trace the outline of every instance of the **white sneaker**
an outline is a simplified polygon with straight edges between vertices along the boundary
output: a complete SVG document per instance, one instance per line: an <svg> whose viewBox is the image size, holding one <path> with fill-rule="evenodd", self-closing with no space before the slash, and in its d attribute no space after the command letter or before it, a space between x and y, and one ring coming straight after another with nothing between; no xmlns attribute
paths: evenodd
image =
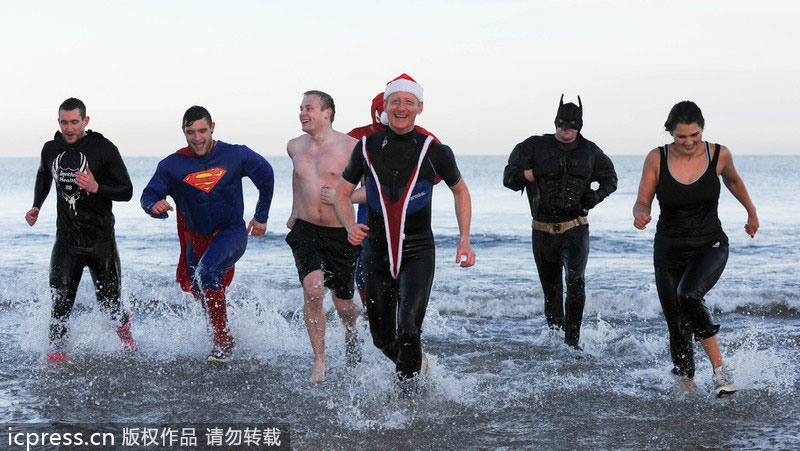
<svg viewBox="0 0 800 451"><path fill-rule="evenodd" d="M215 346L207 358L207 363L226 364L230 359L231 352L226 352L219 348Z"/></svg>
<svg viewBox="0 0 800 451"><path fill-rule="evenodd" d="M729 368L725 365L720 365L714 369L712 378L714 386L714 394L718 397L722 397L736 393L736 388L733 383L732 369Z"/></svg>

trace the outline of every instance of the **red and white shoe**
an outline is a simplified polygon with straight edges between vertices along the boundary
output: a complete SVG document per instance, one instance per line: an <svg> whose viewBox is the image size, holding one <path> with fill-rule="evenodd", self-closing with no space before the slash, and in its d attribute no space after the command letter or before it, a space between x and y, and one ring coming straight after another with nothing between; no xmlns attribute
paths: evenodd
<svg viewBox="0 0 800 451"><path fill-rule="evenodd" d="M137 348L136 343L130 331L132 315L131 311L128 308L127 313L128 315L126 324L123 326L116 329L117 334L121 340L122 348L124 352L135 352Z"/></svg>
<svg viewBox="0 0 800 451"><path fill-rule="evenodd" d="M48 353L47 356L49 362L54 363L59 363L67 360L68 356L66 353Z"/></svg>

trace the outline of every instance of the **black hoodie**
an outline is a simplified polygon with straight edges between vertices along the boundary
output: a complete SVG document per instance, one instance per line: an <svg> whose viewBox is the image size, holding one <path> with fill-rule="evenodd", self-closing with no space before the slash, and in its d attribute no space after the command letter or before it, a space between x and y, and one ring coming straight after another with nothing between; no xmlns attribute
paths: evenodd
<svg viewBox="0 0 800 451"><path fill-rule="evenodd" d="M61 132L56 132L54 139L44 144L41 154L41 163L36 177L33 206L40 209L50 191L52 179L56 181L57 203L57 238L70 245L86 247L98 242L114 239L114 217L112 211L112 201L127 201L131 199L133 190L129 175L117 147L99 133L88 130L86 135L70 145L65 141ZM87 165L98 184L98 192L90 193L78 187L76 183L76 172L86 172Z"/></svg>

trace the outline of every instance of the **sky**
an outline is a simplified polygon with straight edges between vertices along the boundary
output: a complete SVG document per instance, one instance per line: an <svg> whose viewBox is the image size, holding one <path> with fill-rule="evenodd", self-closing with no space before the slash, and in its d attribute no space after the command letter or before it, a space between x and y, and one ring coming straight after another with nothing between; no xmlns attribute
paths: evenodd
<svg viewBox="0 0 800 451"><path fill-rule="evenodd" d="M194 103L208 107L216 123L215 136L227 142L245 144L264 155L285 155L286 141L301 134L298 113L303 91L318 89L332 94L336 104L335 129L344 132L370 122L369 107L372 98L399 74L406 72L423 85L425 106L416 123L432 131L458 155L506 155L527 136L552 132L559 96L576 103L579 94L584 105L584 135L610 154L645 155L648 150L672 140L662 126L673 103L692 99L702 108L706 122L703 138L727 145L734 154L800 154L792 128L800 122L800 63L798 18L800 3L792 1L666 1L594 0L342 2L324 1L59 1L24 2L0 0L0 81L5 107L1 110L0 157L38 157L41 147L57 130L57 107L66 97L78 97L86 103L90 129L101 132L119 147L123 156L165 156L186 144L179 126L183 112Z"/></svg>

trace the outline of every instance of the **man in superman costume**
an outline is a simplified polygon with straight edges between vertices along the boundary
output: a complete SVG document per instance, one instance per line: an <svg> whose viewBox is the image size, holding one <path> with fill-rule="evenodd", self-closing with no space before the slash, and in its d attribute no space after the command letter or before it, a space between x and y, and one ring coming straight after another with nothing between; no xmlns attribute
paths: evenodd
<svg viewBox="0 0 800 451"><path fill-rule="evenodd" d="M469 241L471 201L468 189L458 169L452 150L415 129L414 119L423 109L423 88L405 73L387 84L384 96L384 106L389 124L388 129L363 138L356 146L338 184L334 198L334 205L339 221L348 229L348 240L353 244L364 242L364 271L369 323L374 345L393 361L400 380L407 380L426 372L427 360L421 349L420 334L432 284L435 264L435 247L431 225L432 188L438 173L453 192L460 236L456 260L463 267L473 266L476 258ZM356 223L350 197L356 185L365 176L367 203L366 224Z"/></svg>
<svg viewBox="0 0 800 451"><path fill-rule="evenodd" d="M232 280L235 262L245 253L248 232L255 236L264 235L273 193L274 177L271 165L261 156L246 146L229 144L212 138L215 125L208 111L202 106L193 106L183 115L182 128L188 145L161 161L141 197L141 206L152 217L164 219L173 208L165 197L170 195L175 202L181 250L177 279L184 291L191 292L205 307L213 333L213 346L207 362L226 362L235 344L227 326L225 289ZM246 227L243 219L244 205L241 179L247 175L258 189L259 195L254 217Z"/></svg>
<svg viewBox="0 0 800 451"><path fill-rule="evenodd" d="M372 119L372 124L367 125L355 128L346 134L359 140L366 136L386 130L388 123L388 117L384 110L384 93L380 91L373 99L371 103L370 112ZM357 264L355 276L355 280L357 289L362 302L363 310L365 317L367 313L365 288L365 284L363 274L363 256L360 255ZM359 203L356 215L356 220L358 223L365 224L366 218L366 207L364 203ZM420 126L415 126L415 129L426 135L432 136L436 142L441 142L434 134ZM435 183L441 182L441 177L437 175Z"/></svg>

